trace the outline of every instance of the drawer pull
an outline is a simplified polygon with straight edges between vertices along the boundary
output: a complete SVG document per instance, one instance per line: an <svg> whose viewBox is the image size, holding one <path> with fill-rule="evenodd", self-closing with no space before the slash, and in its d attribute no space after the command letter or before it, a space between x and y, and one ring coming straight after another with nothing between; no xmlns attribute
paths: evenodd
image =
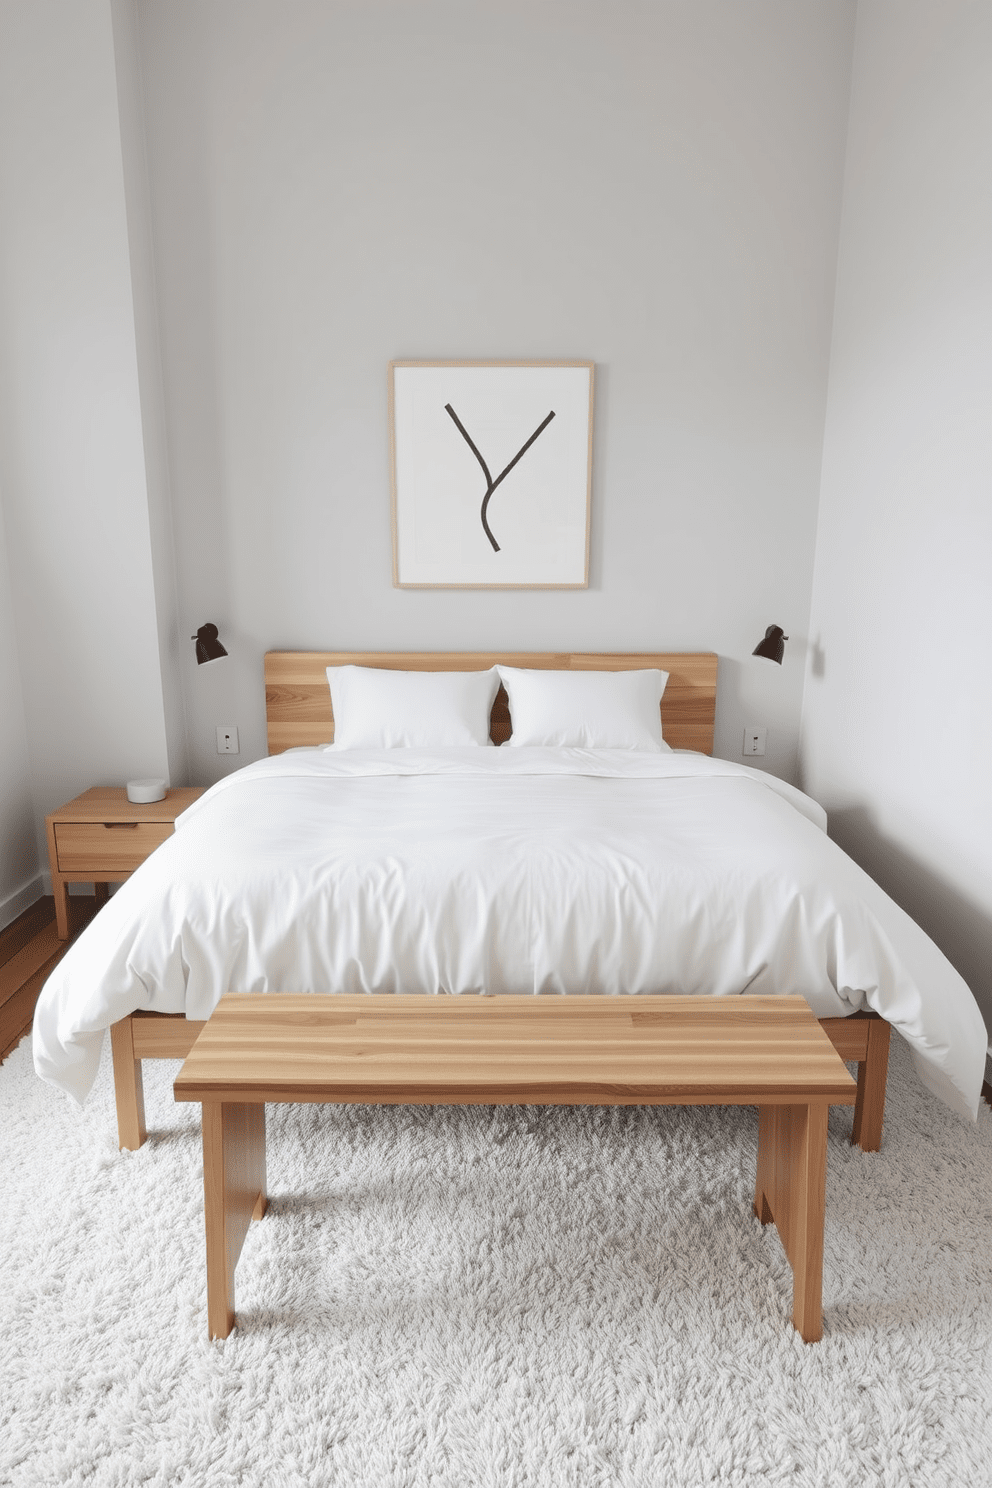
<svg viewBox="0 0 992 1488"><path fill-rule="evenodd" d="M128 829L137 829L139 822L103 822L104 828L109 830Z"/></svg>

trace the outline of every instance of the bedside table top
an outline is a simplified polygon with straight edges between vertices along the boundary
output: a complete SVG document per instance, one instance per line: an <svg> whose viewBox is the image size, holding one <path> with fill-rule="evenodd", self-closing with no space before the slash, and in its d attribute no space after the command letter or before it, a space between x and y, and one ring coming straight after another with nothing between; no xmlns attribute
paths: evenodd
<svg viewBox="0 0 992 1488"><path fill-rule="evenodd" d="M128 801L125 787L93 787L61 807L46 818L50 823L124 821L161 823L172 821L205 792L205 787L186 787L170 788L162 800L149 803L133 803Z"/></svg>

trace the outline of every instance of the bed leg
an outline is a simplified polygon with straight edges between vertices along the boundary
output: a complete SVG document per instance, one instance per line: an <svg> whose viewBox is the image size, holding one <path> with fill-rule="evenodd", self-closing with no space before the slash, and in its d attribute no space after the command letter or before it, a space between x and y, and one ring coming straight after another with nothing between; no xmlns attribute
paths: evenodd
<svg viewBox="0 0 992 1488"><path fill-rule="evenodd" d="M867 1152L874 1152L880 1149L884 1116L887 1072L891 1027L885 1019L873 1018L868 1022L868 1043L865 1060L858 1063L857 1093L851 1142Z"/></svg>
<svg viewBox="0 0 992 1488"><path fill-rule="evenodd" d="M141 1061L135 1058L131 1017L128 1016L110 1026L120 1149L138 1150L145 1140L146 1133Z"/></svg>

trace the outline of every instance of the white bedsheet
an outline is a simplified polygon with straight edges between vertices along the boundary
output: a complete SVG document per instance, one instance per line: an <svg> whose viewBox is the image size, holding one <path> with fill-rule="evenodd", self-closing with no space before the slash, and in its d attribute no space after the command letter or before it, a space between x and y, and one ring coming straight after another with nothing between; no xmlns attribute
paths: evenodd
<svg viewBox="0 0 992 1488"><path fill-rule="evenodd" d="M872 1007L910 1041L922 1081L958 1113L975 1118L988 1040L981 1014L966 984L927 936L826 836L822 808L774 776L696 754L564 749L339 750L292 750L249 766L216 785L178 819L175 833L124 883L63 959L42 991L33 1028L37 1072L83 1101L93 1083L105 1029L136 1008L207 1018L223 991L741 994L799 992L821 1018Z"/></svg>

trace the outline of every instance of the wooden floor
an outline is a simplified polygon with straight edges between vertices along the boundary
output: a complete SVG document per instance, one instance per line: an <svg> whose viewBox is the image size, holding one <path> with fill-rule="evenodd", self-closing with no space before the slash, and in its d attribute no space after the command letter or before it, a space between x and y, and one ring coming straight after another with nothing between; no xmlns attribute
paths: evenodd
<svg viewBox="0 0 992 1488"><path fill-rule="evenodd" d="M70 897L70 939L65 941L59 940L56 931L54 899L49 896L40 899L0 933L0 1062L4 1059L30 1030L36 1002L45 981L76 936L91 919L96 909L96 901L87 895Z"/></svg>

